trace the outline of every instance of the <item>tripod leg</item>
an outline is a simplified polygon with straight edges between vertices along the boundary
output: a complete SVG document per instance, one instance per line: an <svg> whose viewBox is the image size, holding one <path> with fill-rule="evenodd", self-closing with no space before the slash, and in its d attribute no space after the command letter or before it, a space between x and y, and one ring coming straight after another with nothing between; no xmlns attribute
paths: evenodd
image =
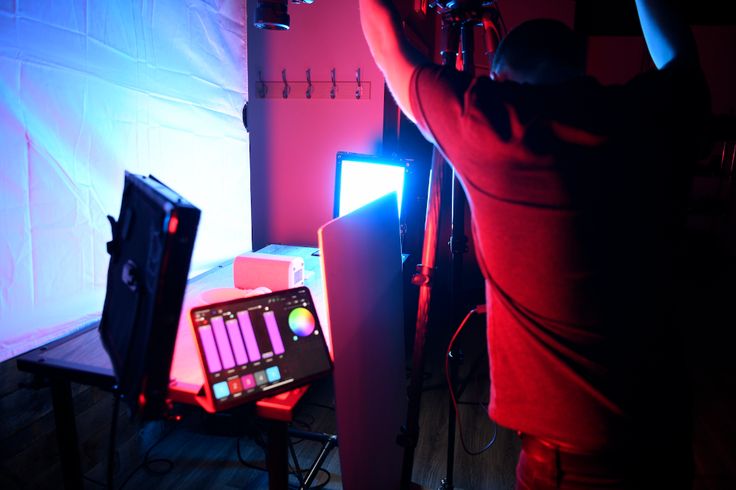
<svg viewBox="0 0 736 490"><path fill-rule="evenodd" d="M268 442L266 460L269 478L269 490L288 490L288 485L289 468L288 463L288 425L286 422L271 420L268 426Z"/></svg>
<svg viewBox="0 0 736 490"><path fill-rule="evenodd" d="M414 454L418 438L418 422L423 381L424 359L424 347L431 295L431 282L430 277L435 265L439 226L439 220L441 201L441 186L443 175L444 159L436 148L433 154L425 232L422 256L422 263L418 267L422 272L414 279L420 279L414 282L420 286L418 310L413 348L411 377L408 392L407 424L403 435L404 455L402 464L401 483L401 488L406 490L410 488L413 469Z"/></svg>
<svg viewBox="0 0 736 490"><path fill-rule="evenodd" d="M464 254L468 252L467 239L465 232L465 214L467 202L464 190L457 176L453 170L452 179L452 208L450 245L452 256L451 266L450 301L453 321L460 318L465 305L462 300ZM442 488L449 490L454 489L454 462L455 452L456 418L455 408L450 398L448 410L448 427L446 476L442 483ZM467 21L461 25L461 38L463 71L473 74L475 69L474 58L474 22ZM453 390L457 380L459 357L458 352L451 352L449 361L450 369L449 377L453 385L447 388Z"/></svg>
<svg viewBox="0 0 736 490"><path fill-rule="evenodd" d="M441 484L441 489L446 490L452 490L454 487L454 466L455 450L456 428L456 414L454 405L451 397L448 397L448 422L447 445L446 475ZM451 352L448 361L449 371L450 369L449 378L454 382L447 388L450 390L455 390L455 382L458 377L458 364L460 361L455 354L455 352Z"/></svg>
<svg viewBox="0 0 736 490"><path fill-rule="evenodd" d="M431 276L435 267L437 246L439 238L439 221L442 199L442 186L445 161L436 146L433 151L423 245L421 263L417 268L419 272L412 282L420 287L416 325L412 357L412 369L408 392L407 422L400 437L400 442L404 447L400 488L406 490L411 488L414 454L418 439L418 422L423 382L424 362L424 348L431 296ZM459 25L450 23L442 26L443 43L445 47L442 51L443 65L454 66L457 57L460 34Z"/></svg>

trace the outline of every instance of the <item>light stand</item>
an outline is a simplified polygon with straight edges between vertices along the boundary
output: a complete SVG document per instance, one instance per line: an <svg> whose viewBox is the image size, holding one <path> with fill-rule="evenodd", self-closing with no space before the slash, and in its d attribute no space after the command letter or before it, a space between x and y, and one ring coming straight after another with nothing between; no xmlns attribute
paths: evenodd
<svg viewBox="0 0 736 490"><path fill-rule="evenodd" d="M399 442L404 448L401 478L401 489L408 490L411 486L414 456L419 434L418 424L423 384L424 354L433 276L435 268L437 245L439 234L439 219L442 200L442 186L445 162L436 146L433 151L424 238L421 261L411 282L420 287L412 360L412 368L408 394L407 422L399 437ZM438 2L437 9L442 15L443 25L442 29L444 48L441 53L443 65L455 67L461 35L463 50L463 71L474 75L474 27L480 25L484 26L487 54L492 55L498 40L498 31L495 27L495 20L499 19L495 2L477 1L470 7L455 8L455 2L450 2L453 8L443 8ZM454 317L460 309L460 292L462 285L463 254L467 252L467 238L464 233L466 200L463 188L453 170L452 179L452 207L450 248L452 253L451 269L450 298ZM453 489L455 429L455 411L450 399L448 431L447 475L442 482L441 489ZM453 382L457 374L457 359L460 354L450 352L450 377Z"/></svg>

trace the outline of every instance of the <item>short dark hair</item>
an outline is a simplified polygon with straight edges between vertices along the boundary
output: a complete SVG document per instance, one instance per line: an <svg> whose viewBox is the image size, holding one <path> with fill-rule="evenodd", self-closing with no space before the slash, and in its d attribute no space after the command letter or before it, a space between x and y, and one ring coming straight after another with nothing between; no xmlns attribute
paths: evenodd
<svg viewBox="0 0 736 490"><path fill-rule="evenodd" d="M492 72L498 73L507 68L534 83L557 83L585 74L587 52L585 38L560 21L549 19L534 19L523 23L511 30L499 45L494 56Z"/></svg>

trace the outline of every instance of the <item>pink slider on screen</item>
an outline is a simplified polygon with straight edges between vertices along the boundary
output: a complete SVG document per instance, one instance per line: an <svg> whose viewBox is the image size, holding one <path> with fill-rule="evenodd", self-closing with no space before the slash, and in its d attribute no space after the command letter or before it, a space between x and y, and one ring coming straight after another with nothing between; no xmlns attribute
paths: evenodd
<svg viewBox="0 0 736 490"><path fill-rule="evenodd" d="M248 359L241 335L239 330L238 321L235 319L228 319L225 323L235 358L236 363L239 365L244 365L248 363Z"/></svg>
<svg viewBox="0 0 736 490"><path fill-rule="evenodd" d="M252 363L261 359L261 355L258 346L248 311L241 311L237 313L238 322L239 322L248 356Z"/></svg>
<svg viewBox="0 0 736 490"><path fill-rule="evenodd" d="M222 365L224 369L229 369L234 367L235 363L223 319L220 315L216 317L212 317L210 321L213 328L215 338Z"/></svg>
<svg viewBox="0 0 736 490"><path fill-rule="evenodd" d="M222 366L220 361L211 327L208 325L197 328L203 345L203 346L208 368L210 373L215 373L222 370Z"/></svg>
<svg viewBox="0 0 736 490"><path fill-rule="evenodd" d="M263 314L264 318L273 349L273 354L278 355L284 353L285 350L279 331L274 312L272 311L268 311Z"/></svg>

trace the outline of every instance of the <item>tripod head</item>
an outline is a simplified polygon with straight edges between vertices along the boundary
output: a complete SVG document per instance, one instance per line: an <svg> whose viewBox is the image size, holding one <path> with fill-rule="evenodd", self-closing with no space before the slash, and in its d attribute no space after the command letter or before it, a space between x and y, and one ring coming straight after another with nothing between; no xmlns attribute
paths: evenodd
<svg viewBox="0 0 736 490"><path fill-rule="evenodd" d="M430 3L430 6L436 8L439 13L443 13L452 11L457 12L464 12L462 11L470 12L490 6L497 2L494 0L435 0Z"/></svg>
<svg viewBox="0 0 736 490"><path fill-rule="evenodd" d="M473 69L473 39L472 30L476 27L482 27L484 31L483 39L485 46L485 53L488 57L491 65L495 51L505 31L505 27L496 0L433 0L430 5L435 8L442 21L443 45L442 54L445 64L451 64L450 58L457 53L457 49L461 34L463 42L463 66Z"/></svg>

